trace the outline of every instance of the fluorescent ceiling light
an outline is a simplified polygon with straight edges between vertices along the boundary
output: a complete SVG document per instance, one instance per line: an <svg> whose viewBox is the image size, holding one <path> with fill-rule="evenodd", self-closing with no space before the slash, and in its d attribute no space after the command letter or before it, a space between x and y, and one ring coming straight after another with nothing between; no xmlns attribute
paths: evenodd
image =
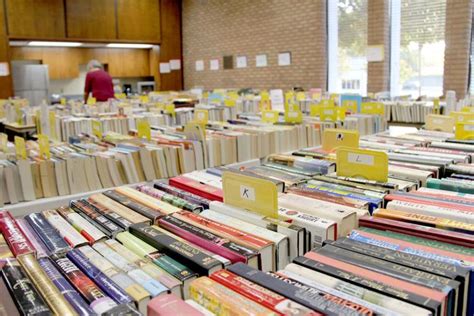
<svg viewBox="0 0 474 316"><path fill-rule="evenodd" d="M32 41L28 43L28 46L35 46L54 47L78 47L82 45L82 43L78 42L61 42L43 41Z"/></svg>
<svg viewBox="0 0 474 316"><path fill-rule="evenodd" d="M154 46L150 44L139 44L121 43L110 43L112 44L107 44L107 47L112 48L131 48L144 49L151 48Z"/></svg>

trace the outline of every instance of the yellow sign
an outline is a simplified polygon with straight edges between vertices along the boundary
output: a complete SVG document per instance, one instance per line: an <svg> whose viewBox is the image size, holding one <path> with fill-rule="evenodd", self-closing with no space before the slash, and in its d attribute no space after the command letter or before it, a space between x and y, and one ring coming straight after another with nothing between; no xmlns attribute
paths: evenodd
<svg viewBox="0 0 474 316"><path fill-rule="evenodd" d="M149 103L149 96L147 95L141 95L140 98L141 103Z"/></svg>
<svg viewBox="0 0 474 316"><path fill-rule="evenodd" d="M66 105L67 101L66 103L66 98L62 97L64 98L60 98L60 104L62 105Z"/></svg>
<svg viewBox="0 0 474 316"><path fill-rule="evenodd" d="M270 96L268 92L269 91L261 91L260 96L261 97L261 101L268 101L270 100Z"/></svg>
<svg viewBox="0 0 474 316"><path fill-rule="evenodd" d="M259 108L260 112L264 111L265 110L271 110L271 101L269 100L263 100L259 102Z"/></svg>
<svg viewBox="0 0 474 316"><path fill-rule="evenodd" d="M302 113L300 110L296 109L297 110L291 110L285 111L285 115L284 116L285 122L290 123L301 123L303 118Z"/></svg>
<svg viewBox="0 0 474 316"><path fill-rule="evenodd" d="M126 99L126 97L127 97L125 93L115 93L114 96L116 99Z"/></svg>
<svg viewBox="0 0 474 316"><path fill-rule="evenodd" d="M300 110L300 108L298 104L294 103L289 103L288 108L287 110L290 111L295 111Z"/></svg>
<svg viewBox="0 0 474 316"><path fill-rule="evenodd" d="M385 152L343 147L339 147L336 152L337 162L336 161L337 176L356 178L361 178L369 180L373 180L383 182L387 182L388 178L388 157Z"/></svg>
<svg viewBox="0 0 474 316"><path fill-rule="evenodd" d="M236 100L234 99L228 99L224 100L224 105L228 107L235 107L236 103Z"/></svg>
<svg viewBox="0 0 474 316"><path fill-rule="evenodd" d="M425 128L428 130L447 132L451 133L453 132L454 124L455 122L454 117L450 116L440 115L430 114L425 117Z"/></svg>
<svg viewBox="0 0 474 316"><path fill-rule="evenodd" d="M469 112L473 113L474 111L474 107L472 106L466 106L462 108L461 111L464 112Z"/></svg>
<svg viewBox="0 0 474 316"><path fill-rule="evenodd" d="M439 98L435 98L433 101L433 104L434 114L440 114L440 102Z"/></svg>
<svg viewBox="0 0 474 316"><path fill-rule="evenodd" d="M352 113L357 113L357 101L355 100L343 100L342 104L342 108L343 108L347 111L351 112Z"/></svg>
<svg viewBox="0 0 474 316"><path fill-rule="evenodd" d="M333 121L333 122L337 120L337 108L332 106L322 106L320 110L320 120L323 121Z"/></svg>
<svg viewBox="0 0 474 316"><path fill-rule="evenodd" d="M49 114L50 133L51 138L54 140L58 140L59 138L57 134L56 123L56 114L54 111L50 111Z"/></svg>
<svg viewBox="0 0 474 316"><path fill-rule="evenodd" d="M274 110L263 110L262 113L261 118L262 122L269 123L274 123L278 122L279 118L279 112Z"/></svg>
<svg viewBox="0 0 474 316"><path fill-rule="evenodd" d="M333 99L324 99L322 100L321 100L319 104L322 106L327 106L327 107L331 106L334 107L335 105L335 103Z"/></svg>
<svg viewBox="0 0 474 316"><path fill-rule="evenodd" d="M474 138L474 122L459 122L456 124L455 137L456 139L461 140L473 140Z"/></svg>
<svg viewBox="0 0 474 316"><path fill-rule="evenodd" d="M147 140L151 140L151 129L150 124L147 119L143 118L141 119L139 119L137 123L138 137L141 138L146 138Z"/></svg>
<svg viewBox="0 0 474 316"><path fill-rule="evenodd" d="M273 218L278 218L278 193L276 185L271 181L232 172L224 172L222 178L224 197L224 202L230 205L242 208Z"/></svg>
<svg viewBox="0 0 474 316"><path fill-rule="evenodd" d="M319 116L320 114L321 108L324 107L319 104L311 104L310 107L310 116L314 117L315 116Z"/></svg>
<svg viewBox="0 0 474 316"><path fill-rule="evenodd" d="M296 96L296 100L299 102L304 101L306 98L306 96L304 92L297 92Z"/></svg>
<svg viewBox="0 0 474 316"><path fill-rule="evenodd" d="M42 158L49 159L51 158L50 147L48 136L43 134L39 134L38 137L38 141L39 145L40 155Z"/></svg>
<svg viewBox="0 0 474 316"><path fill-rule="evenodd" d="M289 105L289 103L293 101L294 99L294 93L290 91L288 92L286 92L284 96L285 100L285 109L288 109Z"/></svg>
<svg viewBox="0 0 474 316"><path fill-rule="evenodd" d="M451 111L450 116L454 117L455 123L462 122L469 122L474 120L474 113L470 112L452 112Z"/></svg>
<svg viewBox="0 0 474 316"><path fill-rule="evenodd" d="M195 109L194 112L194 118L195 122L199 124L205 125L207 124L209 119L209 115L208 110L202 109Z"/></svg>
<svg viewBox="0 0 474 316"><path fill-rule="evenodd" d="M323 133L322 148L327 151L331 151L339 147L355 148L359 148L359 132L355 130L331 129L325 129Z"/></svg>
<svg viewBox="0 0 474 316"><path fill-rule="evenodd" d="M26 159L27 157L26 147L24 138L17 136L15 136L14 139L16 154L17 158L20 159Z"/></svg>
<svg viewBox="0 0 474 316"><path fill-rule="evenodd" d="M365 114L380 115L384 115L385 111L384 104L380 102L363 102L361 105L361 113Z"/></svg>
<svg viewBox="0 0 474 316"><path fill-rule="evenodd" d="M6 134L2 133L0 133L0 150L4 152L5 153L7 153L8 149L8 138Z"/></svg>
<svg viewBox="0 0 474 316"><path fill-rule="evenodd" d="M206 130L199 124L192 122L188 122L184 127L184 135L185 133L187 139L192 140L205 141L206 139Z"/></svg>
<svg viewBox="0 0 474 316"><path fill-rule="evenodd" d="M173 116L175 116L175 105L173 104L167 104L165 107L165 112L172 115Z"/></svg>
<svg viewBox="0 0 474 316"><path fill-rule="evenodd" d="M95 105L96 103L96 98L92 97L89 97L87 101L87 105Z"/></svg>
<svg viewBox="0 0 474 316"><path fill-rule="evenodd" d="M94 135L100 139L102 139L102 122L98 120L93 120L92 123L92 131Z"/></svg>

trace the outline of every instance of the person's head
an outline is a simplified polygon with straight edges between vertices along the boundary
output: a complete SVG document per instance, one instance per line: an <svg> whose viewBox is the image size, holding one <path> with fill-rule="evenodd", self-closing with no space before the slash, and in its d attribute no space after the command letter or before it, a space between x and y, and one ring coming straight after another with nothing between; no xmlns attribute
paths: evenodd
<svg viewBox="0 0 474 316"><path fill-rule="evenodd" d="M87 70L90 71L95 70L99 70L103 69L103 65L97 60L90 60L87 65Z"/></svg>

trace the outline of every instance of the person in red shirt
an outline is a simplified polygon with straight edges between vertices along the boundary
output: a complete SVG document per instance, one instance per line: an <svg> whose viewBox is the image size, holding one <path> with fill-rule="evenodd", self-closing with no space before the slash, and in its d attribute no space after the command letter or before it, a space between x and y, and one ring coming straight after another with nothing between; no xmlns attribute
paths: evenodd
<svg viewBox="0 0 474 316"><path fill-rule="evenodd" d="M114 98L113 82L111 76L104 70L102 65L99 61L95 60L91 60L87 66L88 72L86 76L84 94L84 101L86 104L90 93L92 93L92 95L98 102L108 101L109 98Z"/></svg>

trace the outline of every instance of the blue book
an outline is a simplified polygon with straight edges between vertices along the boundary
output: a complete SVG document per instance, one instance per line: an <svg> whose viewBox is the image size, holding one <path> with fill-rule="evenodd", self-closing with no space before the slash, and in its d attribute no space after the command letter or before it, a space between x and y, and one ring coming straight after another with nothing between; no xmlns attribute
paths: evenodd
<svg viewBox="0 0 474 316"><path fill-rule="evenodd" d="M343 94L341 95L340 96L340 103L338 103L342 106L344 101L348 100L349 101L356 101L357 103L357 112L360 113L362 100L362 96L354 94Z"/></svg>

